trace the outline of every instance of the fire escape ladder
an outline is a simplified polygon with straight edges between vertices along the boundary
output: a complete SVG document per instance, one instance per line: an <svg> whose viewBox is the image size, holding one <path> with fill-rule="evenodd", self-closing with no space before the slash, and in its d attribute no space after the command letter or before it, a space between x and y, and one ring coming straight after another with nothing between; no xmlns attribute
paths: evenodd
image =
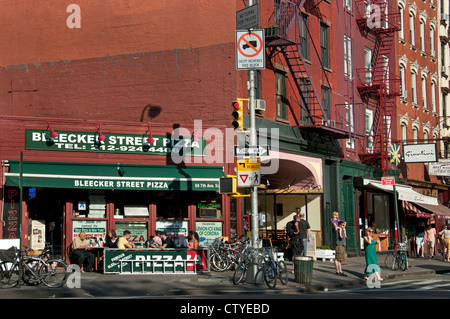
<svg viewBox="0 0 450 319"><path fill-rule="evenodd" d="M315 82L319 82L331 89L325 69L322 64L321 57L306 24L301 20L301 10L303 6L309 14L308 8L313 7L318 12L321 0L259 0L259 6L262 13L261 24L266 29L266 46L268 50L268 56L270 60L278 54L283 56L294 86L299 95L297 102L300 108L300 119L298 126L303 131L308 130L320 134L327 134L335 138L347 138L348 134L343 118L338 110L334 108L324 110L320 89ZM321 74L316 75L305 60L310 58L303 55L300 31L303 31L308 38L310 53L319 64L321 69ZM333 122L332 116L327 112L334 112Z"/></svg>
<svg viewBox="0 0 450 319"><path fill-rule="evenodd" d="M374 162L378 159L385 175L389 166L389 159L388 146L391 133L391 124L394 119L396 98L400 94L399 89L399 78L389 72L390 59L395 42L396 32L400 29L399 14L397 10L389 6L389 0L378 0L372 1L370 5L366 0L357 0L356 3L359 14L357 18L357 23L363 33L367 35L375 36L375 43L370 64L370 69L362 69L359 75L360 84L358 86L358 90L363 100L367 102L371 99L375 101L376 107L373 118L372 128L374 135L374 140L373 149L360 154L362 160Z"/></svg>
<svg viewBox="0 0 450 319"><path fill-rule="evenodd" d="M319 98L315 87L313 81L311 81L311 76L301 52L297 45L293 46L286 46L282 52L285 58L288 67L296 86L300 96L302 104L302 106L307 113L311 122L311 125L316 126L322 126L322 120L327 121L326 115L324 113L321 102Z"/></svg>

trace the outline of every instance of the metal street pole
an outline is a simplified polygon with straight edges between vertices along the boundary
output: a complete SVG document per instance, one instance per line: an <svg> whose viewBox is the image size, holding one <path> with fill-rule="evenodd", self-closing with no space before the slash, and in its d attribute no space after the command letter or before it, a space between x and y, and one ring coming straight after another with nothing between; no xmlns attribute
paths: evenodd
<svg viewBox="0 0 450 319"><path fill-rule="evenodd" d="M256 122L255 111L255 107L256 103L255 98L256 94L255 81L255 70L249 70L248 86L249 108L250 125L249 126L250 136L249 147L257 146ZM251 240L251 246L254 248L258 248L259 230L258 202L258 187L254 185L251 189L251 230L252 235ZM256 263L257 256L256 253L253 257L253 267L250 267L249 275L253 282L257 283L256 275L258 274L258 271ZM248 0L247 7L252 6L254 1L252 0Z"/></svg>

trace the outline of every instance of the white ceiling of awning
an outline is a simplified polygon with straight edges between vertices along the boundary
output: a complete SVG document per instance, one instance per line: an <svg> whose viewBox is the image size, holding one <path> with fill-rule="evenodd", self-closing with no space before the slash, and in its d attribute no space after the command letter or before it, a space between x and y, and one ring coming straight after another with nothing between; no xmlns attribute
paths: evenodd
<svg viewBox="0 0 450 319"><path fill-rule="evenodd" d="M436 197L434 197L423 195L413 190L411 186L407 185L401 185L397 184L395 187L399 200L407 201L422 204L434 205L438 205L438 201ZM374 180L368 180L364 179L364 185L385 191L393 193L393 185L382 185L382 183Z"/></svg>

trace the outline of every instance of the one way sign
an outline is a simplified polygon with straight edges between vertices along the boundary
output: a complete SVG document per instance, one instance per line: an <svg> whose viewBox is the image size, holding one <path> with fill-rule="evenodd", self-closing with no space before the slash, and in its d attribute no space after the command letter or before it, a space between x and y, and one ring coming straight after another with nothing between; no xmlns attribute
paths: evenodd
<svg viewBox="0 0 450 319"><path fill-rule="evenodd" d="M246 146L248 147L242 146L235 146L234 149L234 155L237 156L268 156L269 154L269 150L268 146Z"/></svg>

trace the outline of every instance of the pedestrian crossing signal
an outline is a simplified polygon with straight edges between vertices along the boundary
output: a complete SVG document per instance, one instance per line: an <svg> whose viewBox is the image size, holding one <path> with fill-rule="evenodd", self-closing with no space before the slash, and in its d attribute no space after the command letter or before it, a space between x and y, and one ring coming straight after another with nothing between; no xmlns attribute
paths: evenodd
<svg viewBox="0 0 450 319"><path fill-rule="evenodd" d="M237 192L237 189L236 176L227 175L227 177L221 177L219 180L219 193L222 194L233 194Z"/></svg>

